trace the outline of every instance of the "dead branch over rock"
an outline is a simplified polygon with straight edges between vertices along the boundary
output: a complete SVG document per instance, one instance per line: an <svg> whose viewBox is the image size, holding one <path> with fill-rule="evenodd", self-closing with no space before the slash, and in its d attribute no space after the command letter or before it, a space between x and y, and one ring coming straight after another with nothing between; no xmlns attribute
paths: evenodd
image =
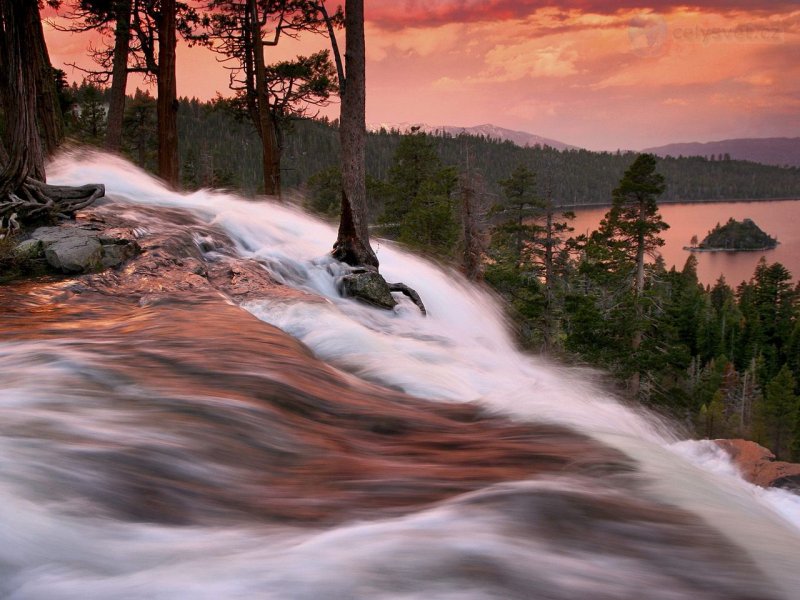
<svg viewBox="0 0 800 600"><path fill-rule="evenodd" d="M426 309L418 293L412 288L403 283L388 283L391 292L400 292L409 297L420 310L423 315L427 315Z"/></svg>
<svg viewBox="0 0 800 600"><path fill-rule="evenodd" d="M346 297L356 298L366 303L384 309L391 310L397 305L397 301L392 297L391 292L400 292L409 297L420 310L423 315L427 314L425 307L418 293L404 283L390 283L374 269L366 267L357 267L350 273L340 278L338 284L340 293Z"/></svg>

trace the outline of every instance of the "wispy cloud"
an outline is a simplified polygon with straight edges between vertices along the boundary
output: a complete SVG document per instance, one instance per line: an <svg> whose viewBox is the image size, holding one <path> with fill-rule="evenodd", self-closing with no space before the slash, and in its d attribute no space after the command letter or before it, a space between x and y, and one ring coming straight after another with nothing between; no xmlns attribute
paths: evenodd
<svg viewBox="0 0 800 600"><path fill-rule="evenodd" d="M368 117L369 122L493 123L596 149L641 148L674 141L757 135L800 135L800 5L787 2L600 2L596 0L567 0L556 7L542 1L479 0L375 0L368 3L367 43ZM179 93L207 98L219 91L227 95L227 74L205 50L179 46ZM55 66L70 62L87 63L85 39L54 31L46 32ZM270 62L327 46L326 38L312 35L269 50Z"/></svg>
<svg viewBox="0 0 800 600"><path fill-rule="evenodd" d="M387 29L400 29L411 26L432 26L457 22L498 21L522 19L543 9L553 9L553 3L542 0L375 0L367 5L367 19ZM695 9L702 12L719 13L746 12L763 15L779 14L796 9L796 0L691 0L687 1L663 0L621 0L613 1L591 0L567 0L558 4L558 10L567 21L570 11L603 15L612 15L635 10L659 12L670 12L676 9Z"/></svg>

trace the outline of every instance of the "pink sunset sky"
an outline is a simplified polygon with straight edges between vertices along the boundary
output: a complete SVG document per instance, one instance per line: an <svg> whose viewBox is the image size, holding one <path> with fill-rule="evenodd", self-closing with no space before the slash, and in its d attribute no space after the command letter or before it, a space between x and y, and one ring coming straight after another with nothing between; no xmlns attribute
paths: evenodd
<svg viewBox="0 0 800 600"><path fill-rule="evenodd" d="M570 0L555 6L535 0L367 0L368 122L393 124L404 122L468 126L486 123L526 131L594 150L636 149L680 141L706 141L737 137L800 136L800 5L797 1L715 0L702 2ZM204 99L229 94L227 73L208 50L178 46L178 94ZM92 37L60 32L45 25L52 62L78 81L83 76L65 65L71 61L89 67L86 51ZM327 47L326 38L310 36L297 41L288 39L269 51L269 62ZM328 114L336 116L338 107L329 107Z"/></svg>

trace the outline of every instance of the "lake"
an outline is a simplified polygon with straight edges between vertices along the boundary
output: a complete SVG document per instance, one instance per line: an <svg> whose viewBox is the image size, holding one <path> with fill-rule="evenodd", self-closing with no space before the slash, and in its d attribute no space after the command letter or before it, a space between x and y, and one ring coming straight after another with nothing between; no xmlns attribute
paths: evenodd
<svg viewBox="0 0 800 600"><path fill-rule="evenodd" d="M750 252L699 252L694 254L698 259L698 277L703 284L713 284L722 273L730 285L734 287L744 280L749 280L760 258L764 256L769 263L780 262L791 271L795 281L800 280L800 200L785 200L781 201L727 202L693 204L664 204L659 207L664 220L671 228L661 234L667 243L660 250L669 268L674 265L680 270L691 252L683 249L695 234L701 241L717 223L724 223L731 217L738 220L750 218L764 231L779 240L779 245L773 250ZM576 218L573 223L575 234L585 233L595 229L609 208L576 209Z"/></svg>

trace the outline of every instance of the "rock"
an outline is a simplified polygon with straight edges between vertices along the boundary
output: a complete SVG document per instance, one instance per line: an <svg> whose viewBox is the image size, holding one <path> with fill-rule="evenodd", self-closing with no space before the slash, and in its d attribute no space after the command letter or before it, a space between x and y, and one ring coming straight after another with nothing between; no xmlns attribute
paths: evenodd
<svg viewBox="0 0 800 600"><path fill-rule="evenodd" d="M340 292L343 296L356 298L369 304L382 308L390 310L397 306L397 301L392 297L389 285L381 275L375 271L364 270L366 271L354 272L344 276L339 281Z"/></svg>
<svg viewBox="0 0 800 600"><path fill-rule="evenodd" d="M115 267L137 254L139 249L132 232L115 229L105 231L94 226L66 224L61 226L42 227L35 230L26 248L32 251L38 246L38 251L43 253L49 265L55 269L65 273L84 273L93 272L103 268Z"/></svg>
<svg viewBox="0 0 800 600"><path fill-rule="evenodd" d="M103 254L103 247L96 238L83 235L76 235L51 244L45 248L45 257L51 266L66 273L82 273L94 271L100 267Z"/></svg>
<svg viewBox="0 0 800 600"><path fill-rule="evenodd" d="M45 247L77 235L82 236L88 235L89 231L66 224L65 226L50 226L37 228L32 234L32 239L40 240Z"/></svg>
<svg viewBox="0 0 800 600"><path fill-rule="evenodd" d="M800 464L779 461L775 461L775 456L769 449L765 448L754 442L741 439L723 439L714 441L730 455L733 461L739 468L744 479L750 482L763 487L780 487L798 490L800 486Z"/></svg>
<svg viewBox="0 0 800 600"><path fill-rule="evenodd" d="M15 257L19 260L25 261L37 259L43 257L43 246L41 241L36 239L29 239L22 242L15 247L14 252Z"/></svg>
<svg viewBox="0 0 800 600"><path fill-rule="evenodd" d="M122 243L118 242L102 245L102 254L101 265L105 268L116 267L137 254L139 250L138 246L135 242L126 240Z"/></svg>

